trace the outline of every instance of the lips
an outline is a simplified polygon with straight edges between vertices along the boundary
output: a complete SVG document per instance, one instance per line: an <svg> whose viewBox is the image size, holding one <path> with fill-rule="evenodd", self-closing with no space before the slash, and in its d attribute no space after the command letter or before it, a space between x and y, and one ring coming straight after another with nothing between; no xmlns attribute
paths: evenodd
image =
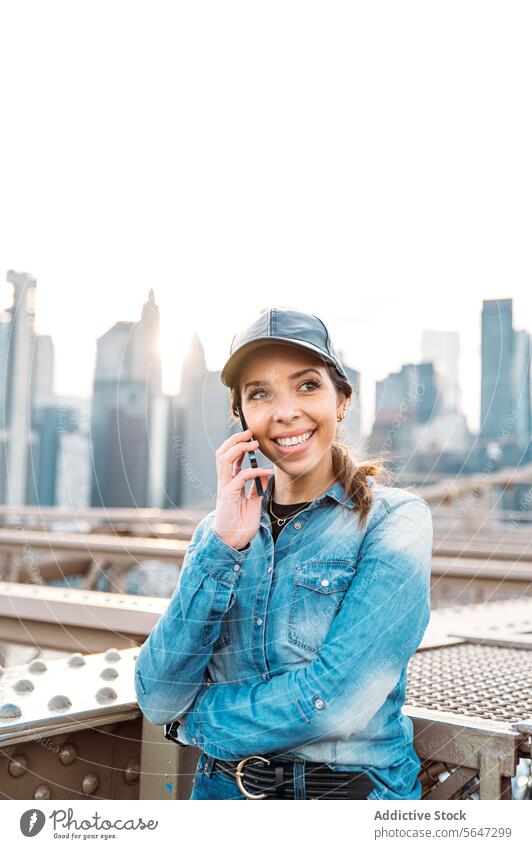
<svg viewBox="0 0 532 849"><path fill-rule="evenodd" d="M301 453L306 450L309 445L312 444L317 430L317 428L315 428L312 433L312 434L306 441L287 446L281 445L273 440L272 440L278 452L284 455L289 455ZM309 431L303 431L304 433Z"/></svg>

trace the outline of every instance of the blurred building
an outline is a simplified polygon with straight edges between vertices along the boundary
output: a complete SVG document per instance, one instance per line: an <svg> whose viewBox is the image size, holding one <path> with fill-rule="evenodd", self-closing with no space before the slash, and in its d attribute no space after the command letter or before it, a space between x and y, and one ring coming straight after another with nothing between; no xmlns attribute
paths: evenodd
<svg viewBox="0 0 532 849"><path fill-rule="evenodd" d="M459 412L462 406L459 373L460 347L460 337L457 331L422 330L422 361L427 362L432 362L436 368L441 378L440 387L440 412Z"/></svg>
<svg viewBox="0 0 532 849"><path fill-rule="evenodd" d="M140 322L119 321L98 339L90 429L92 457L91 505L112 507L149 506L153 489L150 465L150 440L161 438L160 429L161 369L159 347L159 309L155 302L154 293L150 290L147 303L143 307Z"/></svg>
<svg viewBox="0 0 532 849"><path fill-rule="evenodd" d="M53 402L54 396L54 349L52 337L48 335L35 335L34 342L31 365L31 392L34 407L40 407L48 405Z"/></svg>
<svg viewBox="0 0 532 849"><path fill-rule="evenodd" d="M375 419L369 441L370 451L383 456L396 471L417 471L416 460L420 440L424 433L430 433L433 421L440 415L441 377L433 363L429 362L404 364L400 371L392 373L376 384ZM430 438L426 439L430 446Z"/></svg>
<svg viewBox="0 0 532 849"><path fill-rule="evenodd" d="M221 382L220 371L207 371L203 345L195 332L191 340L190 350L182 365L180 393L174 401L170 414L170 426L168 431L167 500L177 506L211 509L215 505L218 480L215 453L219 446L230 435L231 423L229 415L230 390Z"/></svg>
<svg viewBox="0 0 532 849"><path fill-rule="evenodd" d="M31 428L33 403L31 369L35 343L34 321L35 317L35 298L36 280L32 275L11 270L7 272L7 282L13 285L13 304L3 313L0 323L0 376L1 380L0 401L1 408L0 455L0 502L10 505L21 505L26 504L32 476L30 461L30 447L34 438Z"/></svg>
<svg viewBox="0 0 532 849"><path fill-rule="evenodd" d="M531 412L530 383L530 335L525 331L516 331L513 327L513 303L511 298L483 301L482 319L481 414L478 448L478 466L514 465L530 460Z"/></svg>
<svg viewBox="0 0 532 849"><path fill-rule="evenodd" d="M338 350L338 355L349 381L353 388L353 393L351 397L346 415L341 424L340 431L343 441L355 450L361 443L361 415L360 392L360 373L356 370L346 365L345 359L342 351Z"/></svg>
<svg viewBox="0 0 532 849"><path fill-rule="evenodd" d="M55 505L63 507L82 508L90 505L91 482L90 419L90 399L63 398L58 400L58 407L61 412L59 419L59 431L60 435L56 468Z"/></svg>

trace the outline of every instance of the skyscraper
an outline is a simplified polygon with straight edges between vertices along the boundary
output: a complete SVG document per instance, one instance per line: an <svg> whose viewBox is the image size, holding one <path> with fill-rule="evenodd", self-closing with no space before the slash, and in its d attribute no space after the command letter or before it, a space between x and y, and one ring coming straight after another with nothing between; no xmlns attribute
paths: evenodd
<svg viewBox="0 0 532 849"><path fill-rule="evenodd" d="M150 506L150 469L149 452L154 410L161 391L161 372L158 345L159 312L151 289L139 323L119 321L97 340L97 353L91 419L91 439L93 459L91 502L92 506Z"/></svg>
<svg viewBox="0 0 532 849"><path fill-rule="evenodd" d="M422 330L422 361L433 363L441 376L440 399L440 407L442 412L451 412L455 413L461 410L461 397L459 377L460 337L459 332L453 331Z"/></svg>
<svg viewBox="0 0 532 849"><path fill-rule="evenodd" d="M479 439L480 458L506 465L513 465L526 459L530 453L530 424L531 420L530 397L530 337L526 331L515 331L513 327L513 299L487 300L483 302L482 316L481 417Z"/></svg>
<svg viewBox="0 0 532 849"><path fill-rule="evenodd" d="M369 442L370 451L389 456L390 463L395 462L399 464L402 470L406 470L406 462L410 471L415 471L415 451L419 438L420 432L427 430L440 411L440 389L441 379L432 362L404 364L399 372L392 373L376 384L375 419Z"/></svg>
<svg viewBox="0 0 532 849"><path fill-rule="evenodd" d="M8 270L7 281L13 285L13 305L5 311L0 324L0 348L2 420L1 442L0 495L2 502L12 505L22 505L26 503L28 490L29 462L32 410L31 362L35 341L34 325L36 280L32 275Z"/></svg>
<svg viewBox="0 0 532 849"><path fill-rule="evenodd" d="M212 508L216 500L217 485L216 450L229 435L231 424L229 413L229 391L221 381L220 372L207 370L203 346L198 336L195 332L191 340L190 350L182 366L181 388L178 400L179 412L176 419L182 431L174 435L174 444L169 458L171 465L177 464L178 470L169 468L169 477L177 486L180 496L180 504L185 507Z"/></svg>

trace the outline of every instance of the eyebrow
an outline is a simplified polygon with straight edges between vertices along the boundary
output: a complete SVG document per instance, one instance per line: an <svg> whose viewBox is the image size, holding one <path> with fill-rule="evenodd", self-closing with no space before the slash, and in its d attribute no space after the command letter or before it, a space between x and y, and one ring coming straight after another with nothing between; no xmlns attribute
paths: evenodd
<svg viewBox="0 0 532 849"><path fill-rule="evenodd" d="M294 379L302 375L310 372L314 372L321 377L320 373L317 369L313 368L306 368L293 373L288 376L289 379ZM255 380L245 383L243 391L245 392L249 386L263 385L269 385L269 381L265 380Z"/></svg>

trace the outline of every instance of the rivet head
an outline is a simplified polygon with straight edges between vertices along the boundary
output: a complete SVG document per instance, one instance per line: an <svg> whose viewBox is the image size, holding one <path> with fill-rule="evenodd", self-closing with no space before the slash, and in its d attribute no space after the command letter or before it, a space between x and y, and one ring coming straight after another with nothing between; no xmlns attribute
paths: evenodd
<svg viewBox="0 0 532 849"><path fill-rule="evenodd" d="M315 707L318 709L320 709L324 707L324 702L321 698L317 698L314 702Z"/></svg>
<svg viewBox="0 0 532 849"><path fill-rule="evenodd" d="M102 687L97 691L96 695L96 699L99 701L109 700L113 700L117 698L117 693L113 688L109 687Z"/></svg>
<svg viewBox="0 0 532 849"><path fill-rule="evenodd" d="M62 764L66 766L72 764L75 760L77 756L77 750L75 746L71 743L70 743L62 747L59 757Z"/></svg>
<svg viewBox="0 0 532 849"><path fill-rule="evenodd" d="M36 789L33 795L33 798L42 800L51 798L51 791L49 786L45 784L40 784Z"/></svg>
<svg viewBox="0 0 532 849"><path fill-rule="evenodd" d="M321 582L321 586L325 587L329 586L329 582L330 583L328 579L323 579Z"/></svg>
<svg viewBox="0 0 532 849"><path fill-rule="evenodd" d="M98 786L99 782L98 776L94 773L87 773L83 778L81 784L81 789L85 795L92 795Z"/></svg>
<svg viewBox="0 0 532 849"><path fill-rule="evenodd" d="M34 685L32 681L28 679L19 679L14 683L13 688L16 692L22 693L26 692L30 692L34 690Z"/></svg>
<svg viewBox="0 0 532 849"><path fill-rule="evenodd" d="M28 671L34 673L39 672L43 672L47 670L47 665L43 660L39 659L34 659L28 666Z"/></svg>
<svg viewBox="0 0 532 849"><path fill-rule="evenodd" d="M67 662L69 666L74 667L79 667L85 665L86 662L84 656L79 653L75 653L69 657Z"/></svg>
<svg viewBox="0 0 532 849"><path fill-rule="evenodd" d="M26 773L28 766L28 760L26 756L22 754L18 755L15 755L11 760L8 767L8 771L11 776L16 778L21 776Z"/></svg>
<svg viewBox="0 0 532 849"><path fill-rule="evenodd" d="M257 625L261 625L263 621L261 617L257 618L256 623Z"/></svg>
<svg viewBox="0 0 532 849"><path fill-rule="evenodd" d="M21 716L21 709L18 705L11 703L4 703L0 708L0 718L8 719L17 717Z"/></svg>
<svg viewBox="0 0 532 849"><path fill-rule="evenodd" d="M301 527L301 521L300 523L299 521L294 523L294 527L299 530Z"/></svg>
<svg viewBox="0 0 532 849"><path fill-rule="evenodd" d="M51 698L48 703L48 708L51 710L59 710L66 709L72 707L72 703L68 697L62 694L57 694Z"/></svg>
<svg viewBox="0 0 532 849"><path fill-rule="evenodd" d="M124 779L127 784L133 784L139 780L140 774L140 763L135 759L131 759L126 766L124 772Z"/></svg>
<svg viewBox="0 0 532 849"><path fill-rule="evenodd" d="M102 670L99 676L106 680L112 680L116 678L119 674L117 669L113 667L107 667Z"/></svg>
<svg viewBox="0 0 532 849"><path fill-rule="evenodd" d="M116 662L120 660L121 656L118 650L112 648L105 653L104 658L107 662Z"/></svg>

